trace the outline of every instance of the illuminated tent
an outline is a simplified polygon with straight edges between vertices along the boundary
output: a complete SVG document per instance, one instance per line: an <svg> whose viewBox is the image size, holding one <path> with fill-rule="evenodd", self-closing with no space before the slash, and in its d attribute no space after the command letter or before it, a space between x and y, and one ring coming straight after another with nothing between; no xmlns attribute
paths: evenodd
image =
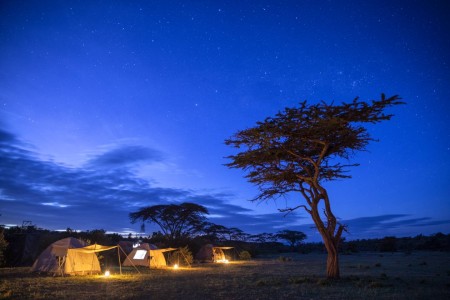
<svg viewBox="0 0 450 300"><path fill-rule="evenodd" d="M224 247L214 246L210 244L209 244L202 246L202 247L196 255L195 258L200 261L205 262L217 262L226 260L225 254L224 254L223 250L228 250L234 248L232 247Z"/></svg>
<svg viewBox="0 0 450 300"><path fill-rule="evenodd" d="M168 266L164 255L165 252L172 251L176 250L176 248L170 248L158 249L155 245L144 243L139 246L133 249L124 261L122 266L145 266L151 268L162 268Z"/></svg>
<svg viewBox="0 0 450 300"><path fill-rule="evenodd" d="M38 272L45 272L63 275L73 275L96 274L101 273L100 265L96 253L116 248L118 246L111 246L93 245L87 246L85 242L74 238L69 237L55 242L48 246L35 261L32 267L31 271Z"/></svg>

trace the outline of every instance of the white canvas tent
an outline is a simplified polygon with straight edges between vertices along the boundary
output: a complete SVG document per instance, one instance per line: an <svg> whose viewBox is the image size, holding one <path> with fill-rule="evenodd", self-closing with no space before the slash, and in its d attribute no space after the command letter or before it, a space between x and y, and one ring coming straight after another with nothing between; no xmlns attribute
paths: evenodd
<svg viewBox="0 0 450 300"><path fill-rule="evenodd" d="M100 265L96 253L116 248L118 246L111 246L93 245L87 246L85 242L74 238L69 237L55 242L48 246L35 261L32 267L31 271L38 272L45 272L63 275L73 275L96 274L101 273Z"/></svg>
<svg viewBox="0 0 450 300"><path fill-rule="evenodd" d="M225 261L226 257L223 251L224 250L228 250L234 248L232 247L224 247L214 246L210 244L209 244L202 246L202 247L196 255L195 258L200 261L205 262L218 262Z"/></svg>
<svg viewBox="0 0 450 300"><path fill-rule="evenodd" d="M145 266L151 268L163 268L167 266L166 260L164 256L164 252L173 251L177 248L170 248L158 249L155 245L144 243L139 246L133 249L124 261L122 266Z"/></svg>

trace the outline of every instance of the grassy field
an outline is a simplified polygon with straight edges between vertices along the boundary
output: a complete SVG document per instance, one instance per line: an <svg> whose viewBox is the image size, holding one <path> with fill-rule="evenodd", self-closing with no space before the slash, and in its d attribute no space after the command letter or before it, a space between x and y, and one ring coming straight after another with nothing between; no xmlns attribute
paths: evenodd
<svg viewBox="0 0 450 300"><path fill-rule="evenodd" d="M39 275L30 273L28 268L18 268L0 269L0 299L92 299L96 296L100 299L260 299L450 299L450 253L436 252L406 254L400 253L381 254L377 253L365 253L341 256L341 280L331 281L324 278L325 262L326 257L322 254L299 254L270 257L244 262L233 262L229 264L199 264L187 269L174 270L170 269L158 270L141 269L142 274L138 274L133 270L127 269L123 275L114 274L108 278L101 276L84 276L56 277Z"/></svg>

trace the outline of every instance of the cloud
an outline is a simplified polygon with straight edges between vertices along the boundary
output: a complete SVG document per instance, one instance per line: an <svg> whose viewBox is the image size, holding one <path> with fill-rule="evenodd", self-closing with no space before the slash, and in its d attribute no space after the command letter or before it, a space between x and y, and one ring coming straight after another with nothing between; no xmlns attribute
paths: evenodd
<svg viewBox="0 0 450 300"><path fill-rule="evenodd" d="M3 144L13 143L17 143L16 139L14 135L0 128L0 143Z"/></svg>
<svg viewBox="0 0 450 300"><path fill-rule="evenodd" d="M24 220L31 220L40 227L79 227L86 229L91 229L97 227L112 227L117 230L124 225L129 226L128 213L137 207L175 200L187 192L174 189L167 189L150 187L148 182L137 177L128 169L117 169L69 168L51 161L43 161L31 150L24 148L24 144L15 135L0 129L0 154L2 158L0 162L0 203L1 223L13 223L20 224ZM128 147L113 151L98 156L95 162L104 165L126 165L133 161L162 159L156 153L142 147ZM126 149L130 150L130 155L133 159L126 159Z"/></svg>
<svg viewBox="0 0 450 300"><path fill-rule="evenodd" d="M76 229L89 230L97 228L120 232L125 228L130 228L128 214L141 207L159 204L190 201L206 206L211 213L211 221L225 226L236 227L253 232L272 230L284 223L282 214L257 215L251 210L228 202L235 195L224 193L206 193L182 189L154 187L148 181L138 177L131 167L137 163L146 162L163 161L164 157L161 153L141 146L125 146L106 151L90 159L84 167L72 168L50 161L42 160L39 155L31 150L14 135L4 130L0 130L0 154L2 158L0 165L0 178L1 184L0 191L1 223L20 224L25 220L30 220L38 226L50 229L63 229L69 227Z"/></svg>
<svg viewBox="0 0 450 300"><path fill-rule="evenodd" d="M157 150L141 146L133 145L128 145L113 149L99 155L93 158L88 162L88 166L94 167L107 168L127 167L141 163L146 163L159 162L163 160L163 154Z"/></svg>

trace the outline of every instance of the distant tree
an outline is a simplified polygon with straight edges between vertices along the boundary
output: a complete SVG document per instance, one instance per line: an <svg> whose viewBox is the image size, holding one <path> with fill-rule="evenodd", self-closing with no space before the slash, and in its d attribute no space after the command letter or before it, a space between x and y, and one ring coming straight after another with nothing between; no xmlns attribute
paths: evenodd
<svg viewBox="0 0 450 300"><path fill-rule="evenodd" d="M232 228L229 228L228 236L228 240L231 241L245 241L250 235L246 233L242 230L238 228L234 227L230 227Z"/></svg>
<svg viewBox="0 0 450 300"><path fill-rule="evenodd" d="M201 227L203 231L206 235L212 242L235 241L245 241L250 235L244 232L240 229L235 227L227 227L222 225L216 224L209 222L204 222Z"/></svg>
<svg viewBox="0 0 450 300"><path fill-rule="evenodd" d="M85 233L86 237L90 244L101 244L105 245L109 243L109 237L107 237L106 232L104 229L93 229L95 230L88 231Z"/></svg>
<svg viewBox="0 0 450 300"><path fill-rule="evenodd" d="M338 247L341 236L346 227L338 222L332 211L329 195L323 183L327 181L352 177L346 173L348 168L359 164L343 164L343 159L349 159L354 152L365 150L369 142L374 141L363 124L372 124L391 119L392 115L383 113L386 108L403 103L397 95L387 99L383 93L380 100L374 100L369 103L356 98L351 102L338 105L324 103L310 104L304 101L298 107L286 108L274 116L257 123L255 127L240 131L224 142L237 148L245 148L242 152L227 157L232 161L226 165L231 168L238 168L248 171L246 178L259 187L260 193L254 200L266 200L293 192L299 192L307 203L281 210L288 213L301 207L311 216L324 242L327 252L327 278L340 278L338 254Z"/></svg>
<svg viewBox="0 0 450 300"><path fill-rule="evenodd" d="M295 248L298 245L307 238L306 234L302 232L298 231L286 230L281 230L283 231L279 231L276 235L278 238L288 242L290 247L293 252Z"/></svg>
<svg viewBox="0 0 450 300"><path fill-rule="evenodd" d="M202 231L211 241L211 242L215 243L219 241L227 240L227 236L228 236L230 232L229 228L226 227L222 225L216 224L209 222L204 222L202 226Z"/></svg>
<svg viewBox="0 0 450 300"><path fill-rule="evenodd" d="M129 214L132 223L139 221L157 224L160 228L162 232L167 238L170 243L178 239L179 239L188 237L202 230L202 226L206 219L204 215L208 214L208 210L203 206L192 203L181 203L183 204L156 205L142 208L135 212Z"/></svg>
<svg viewBox="0 0 450 300"><path fill-rule="evenodd" d="M253 235L250 237L252 241L257 242L255 243L260 243L275 242L277 239L276 235L272 233L261 233L259 234Z"/></svg>

